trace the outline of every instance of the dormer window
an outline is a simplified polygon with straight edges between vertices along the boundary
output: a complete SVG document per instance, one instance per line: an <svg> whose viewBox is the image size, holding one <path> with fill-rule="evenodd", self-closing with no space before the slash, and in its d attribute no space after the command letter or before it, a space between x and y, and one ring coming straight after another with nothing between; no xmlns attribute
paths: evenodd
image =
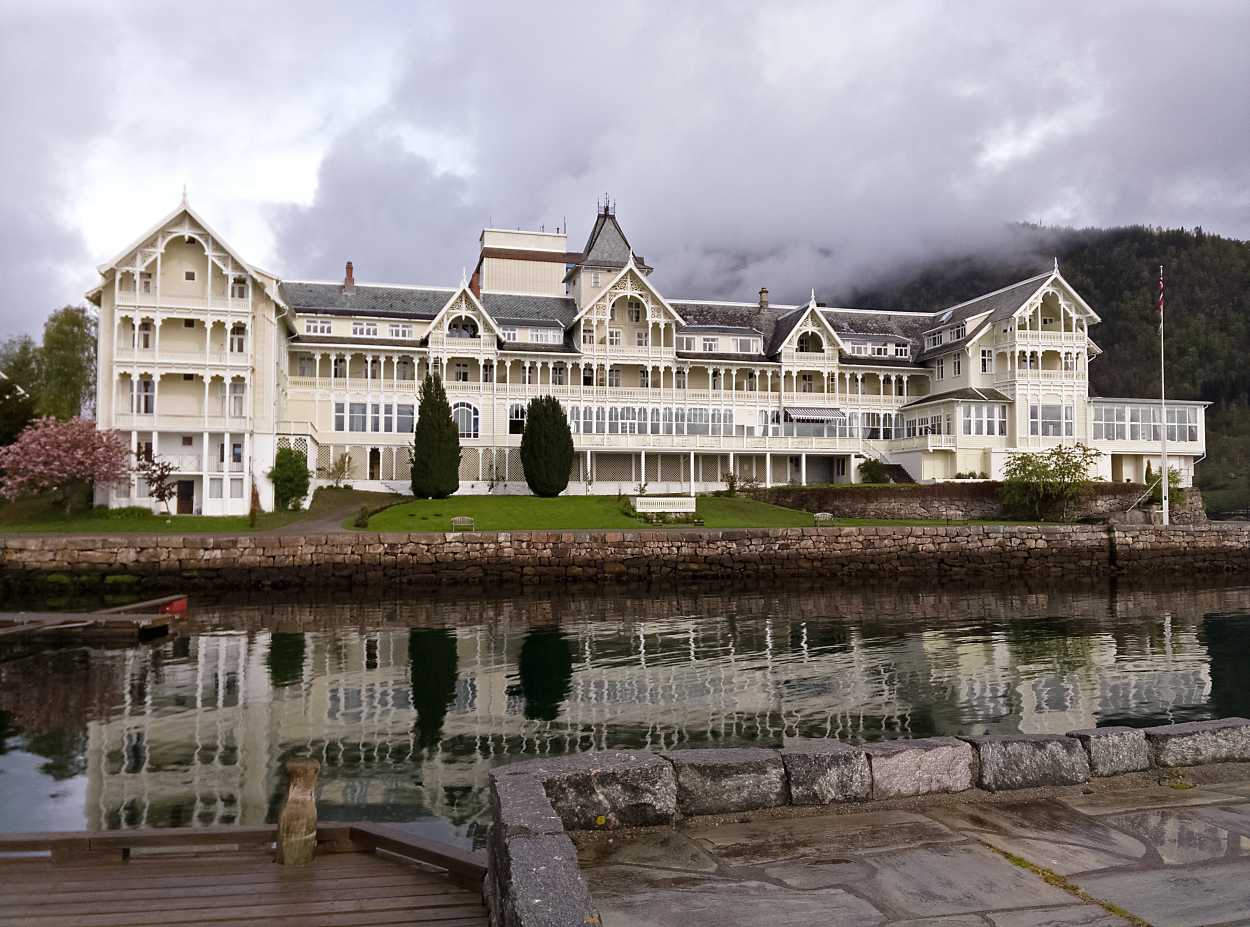
<svg viewBox="0 0 1250 927"><path fill-rule="evenodd" d="M377 324L374 322L354 321L352 331L353 337L377 337L378 331Z"/></svg>
<svg viewBox="0 0 1250 927"><path fill-rule="evenodd" d="M713 337L704 337L702 340L702 351L705 353L716 353L719 347L719 338Z"/></svg>
<svg viewBox="0 0 1250 927"><path fill-rule="evenodd" d="M677 350L684 351L688 351L692 352L696 350L696 340L695 336L683 335L677 337Z"/></svg>
<svg viewBox="0 0 1250 927"><path fill-rule="evenodd" d="M197 277L196 276L196 270L184 270L184 282L195 282Z"/></svg>
<svg viewBox="0 0 1250 927"><path fill-rule="evenodd" d="M891 346L888 344L874 344L872 347L872 355L875 356L886 357L890 355L890 350Z"/></svg>
<svg viewBox="0 0 1250 927"><path fill-rule="evenodd" d="M505 342L517 342L519 339L519 334L517 328L513 327L504 327L502 331Z"/></svg>
<svg viewBox="0 0 1250 927"><path fill-rule="evenodd" d="M905 358L910 357L910 346L906 344L894 344L894 357Z"/></svg>
<svg viewBox="0 0 1250 927"><path fill-rule="evenodd" d="M943 345L943 332L938 332L926 336L925 343L926 351Z"/></svg>
<svg viewBox="0 0 1250 927"><path fill-rule="evenodd" d="M954 341L960 340L965 337L966 331L966 325L962 323L951 328L949 335L949 340Z"/></svg>

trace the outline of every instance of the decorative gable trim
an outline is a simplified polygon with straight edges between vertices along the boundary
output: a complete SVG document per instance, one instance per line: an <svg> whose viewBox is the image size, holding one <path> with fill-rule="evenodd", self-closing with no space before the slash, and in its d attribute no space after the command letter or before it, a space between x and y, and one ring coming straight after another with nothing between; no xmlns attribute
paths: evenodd
<svg viewBox="0 0 1250 927"><path fill-rule="evenodd" d="M580 310L570 324L570 328L578 323L593 310L609 305L623 296L640 295L645 296L644 302L650 309L650 304L653 299L678 325L686 325L685 321L648 281L639 270L631 253L629 261L587 305Z"/></svg>

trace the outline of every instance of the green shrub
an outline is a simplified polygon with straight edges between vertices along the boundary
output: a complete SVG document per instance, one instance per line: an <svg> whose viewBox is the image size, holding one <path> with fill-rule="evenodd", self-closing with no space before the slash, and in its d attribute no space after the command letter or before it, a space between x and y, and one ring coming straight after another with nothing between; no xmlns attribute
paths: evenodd
<svg viewBox="0 0 1250 927"><path fill-rule="evenodd" d="M426 375L420 390L419 409L411 457L411 489L416 498L445 498L455 493L459 487L460 446L459 431L451 415L451 410L439 375Z"/></svg>
<svg viewBox="0 0 1250 927"><path fill-rule="evenodd" d="M289 448L279 448L276 454L274 466L266 474L273 484L275 496L275 510L285 510L298 506L302 499L307 496L310 484L310 477L305 453Z"/></svg>
<svg viewBox="0 0 1250 927"><path fill-rule="evenodd" d="M1184 491L1181 487L1181 475L1176 468L1169 467L1169 502L1181 502L1184 498ZM1150 497L1153 504L1162 506L1162 479L1150 472L1148 463L1147 479L1148 483L1157 480L1152 487Z"/></svg>
<svg viewBox="0 0 1250 927"><path fill-rule="evenodd" d="M567 488L574 457L574 448L569 425L564 411L555 397L549 395L534 398L528 403L520 453L525 479L531 491L539 497L555 497Z"/></svg>
<svg viewBox="0 0 1250 927"><path fill-rule="evenodd" d="M354 527L359 528L367 528L369 523L370 513L368 506L361 506L353 523Z"/></svg>
<svg viewBox="0 0 1250 927"><path fill-rule="evenodd" d="M865 459L859 466L858 470L862 481L866 483L881 484L890 482L887 467L881 461L873 459Z"/></svg>
<svg viewBox="0 0 1250 927"><path fill-rule="evenodd" d="M1000 490L1000 497L1005 510L1012 516L1039 520L1048 519L1069 520L1074 517L1077 503L1092 487L1090 472L1101 453L1082 444L1059 446L1045 452L1013 454L1007 461Z"/></svg>

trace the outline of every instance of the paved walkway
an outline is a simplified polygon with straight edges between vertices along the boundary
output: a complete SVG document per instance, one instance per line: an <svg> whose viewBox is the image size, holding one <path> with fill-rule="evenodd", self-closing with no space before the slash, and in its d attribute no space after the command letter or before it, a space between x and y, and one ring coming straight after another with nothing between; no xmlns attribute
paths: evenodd
<svg viewBox="0 0 1250 927"><path fill-rule="evenodd" d="M693 819L677 829L640 831L619 840L598 835L581 848L581 860L605 927L709 927L713 925L853 925L857 927L1106 927L1147 924L1156 927L1250 925L1250 769L1224 767L1205 784L1182 789L1145 779L1105 781L1028 798L966 796L877 811L845 813L798 809L717 819Z"/></svg>

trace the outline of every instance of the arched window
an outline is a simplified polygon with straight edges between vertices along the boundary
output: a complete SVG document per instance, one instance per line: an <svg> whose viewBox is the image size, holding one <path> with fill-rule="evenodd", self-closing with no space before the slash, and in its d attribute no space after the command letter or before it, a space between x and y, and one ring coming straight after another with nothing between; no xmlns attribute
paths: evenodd
<svg viewBox="0 0 1250 927"><path fill-rule="evenodd" d="M479 438L479 413L476 407L466 402L457 402L452 407L452 417L457 426L461 438Z"/></svg>
<svg viewBox="0 0 1250 927"><path fill-rule="evenodd" d="M801 334L798 339L797 344L797 351L801 353L824 353L824 347L823 341L817 333L808 331Z"/></svg>
<svg viewBox="0 0 1250 927"><path fill-rule="evenodd" d="M470 317L466 316L458 316L449 322L446 335L450 338L475 338L479 337L479 329L476 321Z"/></svg>
<svg viewBox="0 0 1250 927"><path fill-rule="evenodd" d="M509 434L523 434L524 430L526 415L526 405L522 403L515 403L510 406L509 413Z"/></svg>

